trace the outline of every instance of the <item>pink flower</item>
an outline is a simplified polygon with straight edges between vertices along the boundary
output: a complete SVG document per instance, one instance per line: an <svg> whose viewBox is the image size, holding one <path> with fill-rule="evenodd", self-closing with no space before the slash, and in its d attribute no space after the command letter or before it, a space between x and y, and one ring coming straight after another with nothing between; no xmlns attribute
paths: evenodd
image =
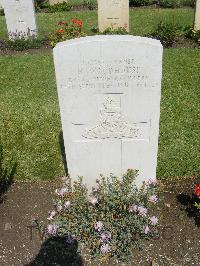
<svg viewBox="0 0 200 266"><path fill-rule="evenodd" d="M58 189L55 190L55 193L59 196L63 197L65 193L66 194L68 191L68 189L66 188L61 188L60 190Z"/></svg>
<svg viewBox="0 0 200 266"><path fill-rule="evenodd" d="M110 233L108 234L103 233L102 235L101 233L101 242L105 242L109 240L111 238L111 234Z"/></svg>
<svg viewBox="0 0 200 266"><path fill-rule="evenodd" d="M148 215L147 214L147 209L144 207L143 206L139 206L138 209L139 215L144 216Z"/></svg>
<svg viewBox="0 0 200 266"><path fill-rule="evenodd" d="M138 210L138 206L137 205L133 205L129 208L129 212L137 212Z"/></svg>
<svg viewBox="0 0 200 266"><path fill-rule="evenodd" d="M99 222L96 222L94 226L95 230L100 231L101 231L103 227L103 223L101 221L97 221Z"/></svg>
<svg viewBox="0 0 200 266"><path fill-rule="evenodd" d="M146 185L152 186L150 185L155 186L157 185L157 180L155 179L150 178L146 183L148 184Z"/></svg>
<svg viewBox="0 0 200 266"><path fill-rule="evenodd" d="M153 226L157 224L158 220L158 218L154 216L153 215L150 219L151 223L152 226L153 224Z"/></svg>
<svg viewBox="0 0 200 266"><path fill-rule="evenodd" d="M149 197L148 201L155 204L158 200L158 197L155 195L153 195Z"/></svg>
<svg viewBox="0 0 200 266"><path fill-rule="evenodd" d="M50 235L55 236L57 232L57 230L59 227L55 224L49 224L47 227L47 233Z"/></svg>
<svg viewBox="0 0 200 266"><path fill-rule="evenodd" d="M94 197L90 199L90 202L94 205L96 205L98 203L98 199Z"/></svg>
<svg viewBox="0 0 200 266"><path fill-rule="evenodd" d="M151 231L150 230L149 226L146 226L144 230L144 233L147 234Z"/></svg>
<svg viewBox="0 0 200 266"><path fill-rule="evenodd" d="M92 187L92 189L93 193L97 193L99 190L100 188L98 183L96 186L97 187Z"/></svg>
<svg viewBox="0 0 200 266"><path fill-rule="evenodd" d="M64 204L64 208L66 209L70 207L71 203L70 201L66 201Z"/></svg>
<svg viewBox="0 0 200 266"><path fill-rule="evenodd" d="M106 254L110 252L111 251L111 247L107 244L103 244L100 249L102 254Z"/></svg>
<svg viewBox="0 0 200 266"><path fill-rule="evenodd" d="M56 208L58 213L59 212L62 210L62 206L59 202L59 204L57 204Z"/></svg>
<svg viewBox="0 0 200 266"><path fill-rule="evenodd" d="M56 214L57 214L55 210L53 210L50 214L50 216L46 219L51 220L52 220Z"/></svg>

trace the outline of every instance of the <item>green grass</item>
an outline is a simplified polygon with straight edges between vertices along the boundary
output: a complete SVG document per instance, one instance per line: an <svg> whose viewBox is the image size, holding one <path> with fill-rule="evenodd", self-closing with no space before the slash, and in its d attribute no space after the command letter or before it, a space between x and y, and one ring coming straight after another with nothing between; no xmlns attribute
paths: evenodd
<svg viewBox="0 0 200 266"><path fill-rule="evenodd" d="M37 54L37 55L12 56L0 57L1 73L0 106L1 117L0 122L0 136L8 158L12 156L18 163L17 179L45 179L52 178L63 173L63 168L60 154L59 141L58 137L61 129L54 73L52 56L48 55Z"/></svg>
<svg viewBox="0 0 200 266"><path fill-rule="evenodd" d="M61 128L52 54L35 54L34 55L6 56L0 58L1 73L0 106L1 117L0 122L0 135L5 148L7 158L13 156L19 164L17 174L17 179L49 179L64 173L59 144L59 135ZM191 175L200 172L200 165L199 167L200 156L199 152L200 96L199 86L200 82L199 72L200 66L200 50L196 49L166 49L164 53L163 72L160 133L158 164L158 178L164 178L171 176L178 176Z"/></svg>
<svg viewBox="0 0 200 266"><path fill-rule="evenodd" d="M181 26L188 26L193 24L194 16L194 10L189 8L185 9L140 9L130 10L130 33L137 35L144 35L150 33L161 20L171 22L173 21ZM37 23L39 32L39 36L43 36L53 31L57 28L57 23L60 21L67 20L71 18L76 17L83 20L84 24L83 30L88 34L92 34L90 31L91 28L98 25L97 20L97 11L85 11L83 12L62 12L50 14L46 13L41 13L37 14ZM0 38L6 38L7 34L5 21L5 17L0 17Z"/></svg>
<svg viewBox="0 0 200 266"><path fill-rule="evenodd" d="M52 54L38 54L28 55L6 56L0 57L1 76L0 91L0 134L5 150L5 154L8 159L12 157L18 162L17 179L28 179L32 180L49 179L64 174L63 166L59 143L59 135L61 127ZM157 177L164 178L171 176L178 176L191 175L200 172L199 138L200 93L199 89L200 49L165 49L163 65L163 77L160 133ZM153 10L138 9L130 11L130 24L131 34L144 35L152 31L154 27L161 19L167 21L174 21L183 26L191 25L193 21L193 9L187 9L157 9ZM92 26L97 26L97 16L96 11L85 11L83 12L74 12L47 14L36 14L40 37L56 29L57 22L74 17L84 19L84 29L88 34ZM0 38L7 36L4 18L0 16Z"/></svg>

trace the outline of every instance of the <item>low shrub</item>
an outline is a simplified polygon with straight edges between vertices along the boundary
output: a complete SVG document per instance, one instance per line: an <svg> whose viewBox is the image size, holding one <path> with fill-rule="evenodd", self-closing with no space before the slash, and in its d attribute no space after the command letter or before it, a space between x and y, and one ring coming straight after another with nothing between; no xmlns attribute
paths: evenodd
<svg viewBox="0 0 200 266"><path fill-rule="evenodd" d="M50 6L48 0L34 0L34 3L36 11L40 11L42 9L48 8Z"/></svg>
<svg viewBox="0 0 200 266"><path fill-rule="evenodd" d="M62 188L56 190L58 200L56 201L54 210L50 212L48 219L50 222L47 228L48 236L64 236L68 235L71 242L75 240L84 244L90 251L91 257L100 259L100 261L106 261L113 257L122 261L128 261L132 255L134 247L141 247L142 239L148 239L158 234L158 230L157 225L158 219L152 212L154 204L158 201L156 194L156 183L153 179L147 182L139 189L135 186L134 182L138 172L133 170L128 170L126 174L121 178L116 177L112 175L108 178L102 177L96 181L96 187L92 188L92 192L89 193L87 187L83 182L83 178L80 177L78 181L73 183L73 188L69 184L69 178L63 177L64 184Z"/></svg>
<svg viewBox="0 0 200 266"><path fill-rule="evenodd" d="M192 39L194 41L200 45L200 30L197 31L195 30L191 27L188 29L187 29L185 34L186 38Z"/></svg>
<svg viewBox="0 0 200 266"><path fill-rule="evenodd" d="M129 34L124 26L124 28L122 27L120 27L116 29L109 28L105 29L101 34L106 35L124 35Z"/></svg>
<svg viewBox="0 0 200 266"><path fill-rule="evenodd" d="M190 7L194 8L196 3L196 0L181 0L181 6Z"/></svg>
<svg viewBox="0 0 200 266"><path fill-rule="evenodd" d="M157 1L155 0L130 0L129 3L130 6L134 6L137 7L142 6L146 6L151 5L157 3Z"/></svg>
<svg viewBox="0 0 200 266"><path fill-rule="evenodd" d="M49 36L50 44L53 48L59 42L61 42L70 39L82 37L86 35L82 30L83 23L82 20L79 20L75 18L74 18L67 22L63 21L58 23L58 24L60 27L58 30Z"/></svg>
<svg viewBox="0 0 200 266"><path fill-rule="evenodd" d="M97 2L93 0L84 0L83 3L83 5L89 9L89 10L93 10L97 8Z"/></svg>
<svg viewBox="0 0 200 266"><path fill-rule="evenodd" d="M150 34L150 36L161 41L162 45L165 47L169 47L173 45L173 44L180 35L180 31L178 26L176 24L172 23L159 22L159 23L156 28L155 31Z"/></svg>
<svg viewBox="0 0 200 266"><path fill-rule="evenodd" d="M72 7L71 4L70 4L66 2L62 2L64 3L59 3L52 5L51 4L48 8L48 12L51 13L59 12L70 11Z"/></svg>
<svg viewBox="0 0 200 266"><path fill-rule="evenodd" d="M0 8L0 16L4 16L5 15L4 10L3 8Z"/></svg>
<svg viewBox="0 0 200 266"><path fill-rule="evenodd" d="M181 7L181 0L159 0L159 4L161 7L168 8L174 8Z"/></svg>
<svg viewBox="0 0 200 266"><path fill-rule="evenodd" d="M4 40L2 45L2 49L6 49L10 50L21 51L31 49L38 49L43 45L44 41L45 40L33 37L26 38L24 37L19 37L21 38L11 39L13 40L7 39L9 40Z"/></svg>
<svg viewBox="0 0 200 266"><path fill-rule="evenodd" d="M106 29L102 32L100 32L98 27L92 27L91 30L94 33L100 35L124 35L129 34L126 29L127 28L120 27L116 29L110 28L110 27Z"/></svg>
<svg viewBox="0 0 200 266"><path fill-rule="evenodd" d="M187 7L195 7L195 4L196 0L159 0L158 3L161 7L166 8L172 8Z"/></svg>

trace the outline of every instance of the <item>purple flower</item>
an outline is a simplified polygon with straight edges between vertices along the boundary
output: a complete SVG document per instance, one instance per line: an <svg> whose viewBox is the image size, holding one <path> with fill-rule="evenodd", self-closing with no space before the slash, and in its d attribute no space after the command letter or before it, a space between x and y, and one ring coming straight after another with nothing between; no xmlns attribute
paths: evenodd
<svg viewBox="0 0 200 266"><path fill-rule="evenodd" d="M106 242L111 238L111 234L102 233L100 237L101 237L101 242Z"/></svg>
<svg viewBox="0 0 200 266"><path fill-rule="evenodd" d="M61 190L57 189L56 188L55 193L59 196L63 197L65 193L66 194L68 191L68 189L64 187L64 188L59 189Z"/></svg>
<svg viewBox="0 0 200 266"><path fill-rule="evenodd" d="M147 234L151 231L150 230L149 226L146 226L144 230L144 233Z"/></svg>
<svg viewBox="0 0 200 266"><path fill-rule="evenodd" d="M111 247L107 244L103 244L100 249L102 254L106 254L110 252L111 251Z"/></svg>
<svg viewBox="0 0 200 266"><path fill-rule="evenodd" d="M148 201L155 204L158 200L158 197L155 195L153 195L149 197Z"/></svg>
<svg viewBox="0 0 200 266"><path fill-rule="evenodd" d="M73 244L75 240L74 236L70 235L69 234L66 238L67 245L68 244Z"/></svg>
<svg viewBox="0 0 200 266"><path fill-rule="evenodd" d="M64 208L66 209L70 207L71 203L70 201L66 201L64 204Z"/></svg>
<svg viewBox="0 0 200 266"><path fill-rule="evenodd" d="M99 222L96 222L94 226L95 230L100 231L101 231L103 227L103 223L101 221L97 221Z"/></svg>
<svg viewBox="0 0 200 266"><path fill-rule="evenodd" d="M138 210L138 206L137 205L133 205L129 208L129 212L137 212Z"/></svg>
<svg viewBox="0 0 200 266"><path fill-rule="evenodd" d="M61 212L62 208L62 206L59 202L56 206L57 212Z"/></svg>
<svg viewBox="0 0 200 266"><path fill-rule="evenodd" d="M96 205L98 203L98 199L94 197L90 199L90 202L94 205Z"/></svg>
<svg viewBox="0 0 200 266"><path fill-rule="evenodd" d="M138 209L139 215L144 216L148 215L147 214L147 209L144 207L143 206L139 206Z"/></svg>
<svg viewBox="0 0 200 266"><path fill-rule="evenodd" d="M55 210L53 210L50 214L50 216L46 219L51 220L52 220L56 214L57 214Z"/></svg>
<svg viewBox="0 0 200 266"><path fill-rule="evenodd" d="M53 224L49 224L47 227L47 233L50 235L55 236L59 227L57 226L59 225Z"/></svg>
<svg viewBox="0 0 200 266"><path fill-rule="evenodd" d="M158 220L158 218L154 216L153 215L150 219L151 223L152 226L153 224L153 226L157 224Z"/></svg>
<svg viewBox="0 0 200 266"><path fill-rule="evenodd" d="M146 185L152 186L156 186L157 184L157 180L155 179L150 178L146 183L148 184Z"/></svg>
<svg viewBox="0 0 200 266"><path fill-rule="evenodd" d="M97 187L92 187L92 189L93 193L97 193L99 190L100 188L98 183L96 186Z"/></svg>

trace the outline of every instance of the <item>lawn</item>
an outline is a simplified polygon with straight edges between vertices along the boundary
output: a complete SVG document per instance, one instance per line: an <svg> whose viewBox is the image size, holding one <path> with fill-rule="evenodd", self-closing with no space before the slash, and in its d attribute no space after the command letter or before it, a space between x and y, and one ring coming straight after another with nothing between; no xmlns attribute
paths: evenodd
<svg viewBox="0 0 200 266"><path fill-rule="evenodd" d="M60 154L59 136L61 129L59 110L53 64L53 58L51 54L28 54L30 55L6 56L0 58L1 72L0 109L1 113L0 126L0 135L5 148L7 158L13 156L18 163L17 179L49 179L64 173L63 169L62 158ZM200 66L200 51L197 49L166 49L164 53L163 72L160 133L158 164L158 170L157 174L159 178L165 178L169 176L177 176L190 175L200 172L199 166L200 156L198 151L199 147L199 128L200 94L198 89L200 82L199 72Z"/></svg>
<svg viewBox="0 0 200 266"><path fill-rule="evenodd" d="M130 10L130 33L137 35L144 35L150 33L158 23L160 20L176 23L181 26L189 26L193 24L194 16L194 10L190 8L183 9L140 9ZM83 20L84 24L83 30L88 34L92 34L90 30L93 27L98 25L97 20L97 11L86 11L82 12L64 12L48 14L49 13L37 13L37 23L39 31L39 36L43 37L45 35L55 30L59 21L64 21L74 17L78 18ZM0 38L7 36L6 28L5 19L4 17L0 17Z"/></svg>
<svg viewBox="0 0 200 266"><path fill-rule="evenodd" d="M22 180L26 179L31 180L51 179L64 173L62 158L60 150L60 138L61 126L54 71L52 53L28 54L0 57L1 76L0 93L0 137L5 149L5 155L7 159L13 158L18 164L16 178ZM200 66L200 49L165 49L164 53L160 132L157 176L162 179L171 176L181 176L192 175L200 172L199 138L199 131L200 93L198 89L200 82L199 72ZM130 11L130 20L131 32L140 35L147 34L160 19L171 21L173 20L183 26L192 24L193 18L193 9L163 10L159 9L153 10L137 9ZM83 12L73 12L50 14L37 14L40 35L54 29L57 22L75 16L84 20L85 31L89 32L91 27L97 25L97 15L95 11L87 11ZM4 18L0 16L0 37L6 36Z"/></svg>

